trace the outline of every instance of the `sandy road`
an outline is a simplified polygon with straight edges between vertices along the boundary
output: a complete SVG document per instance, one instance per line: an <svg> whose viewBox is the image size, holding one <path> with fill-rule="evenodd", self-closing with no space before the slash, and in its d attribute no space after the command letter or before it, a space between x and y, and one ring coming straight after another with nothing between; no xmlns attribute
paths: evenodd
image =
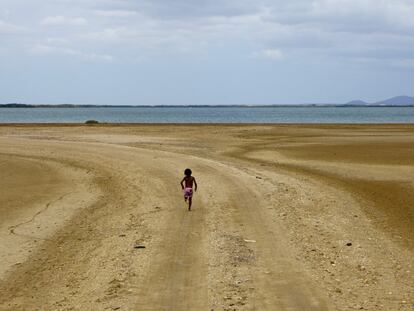
<svg viewBox="0 0 414 311"><path fill-rule="evenodd" d="M293 170L274 170L268 154L254 154L254 161L240 155L240 159L218 156L211 152L205 140L195 137L196 152L180 148L182 142L151 128L137 131L110 129L69 129L62 131L47 127L34 132L16 129L3 132L0 138L1 165L12 172L19 168L18 181L10 174L8 188L14 189L30 176L38 175L36 187L22 186L31 200L22 199L17 213L2 213L0 240L10 251L1 253L0 310L345 310L373 306L380 310L390 310L389 306L400 306L395 310L410 310L410 275L402 277L412 250L402 249L380 232L362 215L358 205L346 192L325 185ZM179 187L182 170L187 167L192 167L200 186L192 213L186 210ZM7 193L2 193L2 210L9 210L15 200ZM400 297L382 298L384 292L388 293L398 285ZM359 240L355 250L343 246L346 239ZM362 240L366 236L374 236L380 244ZM385 254L389 254L389 261L375 262ZM19 223L18 236L9 229ZM404 264L399 275L394 267ZM350 221L348 213L360 215ZM135 250L137 244L146 248Z"/></svg>
<svg viewBox="0 0 414 311"><path fill-rule="evenodd" d="M176 215L172 215L164 233L163 241L160 244L160 251L151 262L147 275L141 287L138 291L139 301L135 306L136 310L153 310L155 305L160 310L192 310L208 308L207 285L207 258L203 257L205 239L204 235L205 233L203 212L201 209L196 213L189 214L183 207L181 211L177 211Z"/></svg>
<svg viewBox="0 0 414 311"><path fill-rule="evenodd" d="M93 172L96 190L95 201L90 207L82 207L76 216L69 214L61 229L46 236L42 248L33 246L34 255L30 255L17 269L12 265L8 278L2 280L2 309L21 309L53 308L74 309L114 308L144 310L206 310L226 308L272 310L323 309L323 299L314 291L300 271L293 269L288 263L290 259L279 242L280 238L266 228L258 199L260 190L248 185L254 177L210 160L194 157L185 159L179 154L98 143L83 143L14 139L12 143L3 139L1 144L2 152L12 155L24 155L33 159L52 160ZM194 168L201 182L201 190L193 212L187 213L177 186L181 171L186 165ZM233 240L229 241L219 250L214 248L214 225L225 207L225 226L232 229ZM222 257L231 257L237 248L248 249L254 259L234 265L211 271L208 266L220 261ZM234 288L241 296L223 298L219 286ZM250 231L249 238L259 241L250 247L242 238ZM134 239L146 246L146 250L133 250ZM238 275L234 284L226 284L225 275ZM110 256L121 266L103 266ZM248 293L243 282L243 277L252 284ZM127 238L130 243L118 243L114 240ZM127 252L116 259L108 254L119 254L123 251ZM141 223L135 229L134 221ZM38 215L38 221L42 222L42 215Z"/></svg>

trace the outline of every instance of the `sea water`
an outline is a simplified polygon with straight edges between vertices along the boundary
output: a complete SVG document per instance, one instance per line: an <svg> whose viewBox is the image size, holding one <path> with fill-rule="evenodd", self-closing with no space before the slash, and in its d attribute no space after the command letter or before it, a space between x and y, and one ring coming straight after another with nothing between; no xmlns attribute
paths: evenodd
<svg viewBox="0 0 414 311"><path fill-rule="evenodd" d="M220 123L342 123L414 123L414 107L127 107L106 107L102 108L0 108L0 123L83 123L87 120L96 120L102 123Z"/></svg>

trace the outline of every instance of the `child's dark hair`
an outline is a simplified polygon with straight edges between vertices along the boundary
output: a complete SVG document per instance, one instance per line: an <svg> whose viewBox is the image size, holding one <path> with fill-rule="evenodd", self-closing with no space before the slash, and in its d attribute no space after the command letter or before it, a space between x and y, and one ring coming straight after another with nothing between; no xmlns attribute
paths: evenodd
<svg viewBox="0 0 414 311"><path fill-rule="evenodd" d="M184 174L187 176L191 176L192 172L191 169L187 168L186 170L185 168Z"/></svg>

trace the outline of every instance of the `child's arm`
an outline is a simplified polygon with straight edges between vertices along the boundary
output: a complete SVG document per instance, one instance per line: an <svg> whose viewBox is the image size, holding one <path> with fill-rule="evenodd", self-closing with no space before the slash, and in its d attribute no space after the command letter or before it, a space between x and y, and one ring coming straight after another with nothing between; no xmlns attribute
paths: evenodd
<svg viewBox="0 0 414 311"><path fill-rule="evenodd" d="M197 191L197 183L195 178L193 179L195 187L195 191Z"/></svg>
<svg viewBox="0 0 414 311"><path fill-rule="evenodd" d="M180 183L182 188L183 190L184 188L184 184L183 184L185 180L185 176Z"/></svg>

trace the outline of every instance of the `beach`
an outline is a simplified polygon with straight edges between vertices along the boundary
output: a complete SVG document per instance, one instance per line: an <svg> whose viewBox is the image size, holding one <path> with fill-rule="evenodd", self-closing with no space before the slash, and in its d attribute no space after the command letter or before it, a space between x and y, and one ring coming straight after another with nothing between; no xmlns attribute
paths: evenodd
<svg viewBox="0 0 414 311"><path fill-rule="evenodd" d="M369 125L223 125L168 124L80 125L11 125L0 125L0 310L361 310L413 310L414 303L414 125L395 124ZM188 212L182 196L180 182L187 167L192 169L199 188L194 195L193 210Z"/></svg>

